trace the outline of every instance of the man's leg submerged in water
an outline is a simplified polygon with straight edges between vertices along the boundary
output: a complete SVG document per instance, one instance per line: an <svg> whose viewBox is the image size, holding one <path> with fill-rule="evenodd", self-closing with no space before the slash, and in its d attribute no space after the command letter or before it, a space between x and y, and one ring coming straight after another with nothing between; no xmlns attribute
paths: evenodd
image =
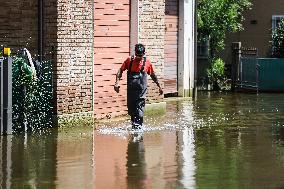
<svg viewBox="0 0 284 189"><path fill-rule="evenodd" d="M141 128L143 124L143 117L133 117L135 116L131 117L132 125L132 129L141 129Z"/></svg>
<svg viewBox="0 0 284 189"><path fill-rule="evenodd" d="M131 115L131 119L132 129L140 129L142 127L143 123L143 117L140 117L139 114L131 114L130 117Z"/></svg>
<svg viewBox="0 0 284 189"><path fill-rule="evenodd" d="M135 108L135 109L131 116L132 128L135 129L140 129L142 127L143 123L143 119L145 107L145 99L141 99L136 103Z"/></svg>

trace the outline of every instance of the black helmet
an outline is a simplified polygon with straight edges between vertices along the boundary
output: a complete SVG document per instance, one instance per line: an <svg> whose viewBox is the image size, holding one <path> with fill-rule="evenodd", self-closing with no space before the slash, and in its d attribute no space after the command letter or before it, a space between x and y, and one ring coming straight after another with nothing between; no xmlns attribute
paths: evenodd
<svg viewBox="0 0 284 189"><path fill-rule="evenodd" d="M138 56L143 56L145 53L145 48L143 44L139 43L135 45L135 55Z"/></svg>

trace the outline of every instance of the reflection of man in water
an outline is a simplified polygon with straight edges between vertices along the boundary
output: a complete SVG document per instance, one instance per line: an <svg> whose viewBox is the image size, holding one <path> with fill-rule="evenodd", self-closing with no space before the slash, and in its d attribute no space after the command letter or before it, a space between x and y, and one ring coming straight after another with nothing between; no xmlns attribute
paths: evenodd
<svg viewBox="0 0 284 189"><path fill-rule="evenodd" d="M133 189L146 188L146 169L145 156L145 152L143 140L142 136L137 136L140 134L134 134L131 138L128 144L127 155L127 165L126 163L127 171L127 179L128 187L129 189Z"/></svg>

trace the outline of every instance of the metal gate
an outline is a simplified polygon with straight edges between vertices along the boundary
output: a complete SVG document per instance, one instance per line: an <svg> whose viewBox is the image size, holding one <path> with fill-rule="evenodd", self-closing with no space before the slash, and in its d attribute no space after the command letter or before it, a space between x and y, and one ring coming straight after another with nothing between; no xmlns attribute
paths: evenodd
<svg viewBox="0 0 284 189"><path fill-rule="evenodd" d="M245 90L253 89L258 91L277 92L283 92L284 90L283 72L284 68L284 59L280 58L241 58L239 66L239 72L237 76L237 88Z"/></svg>
<svg viewBox="0 0 284 189"><path fill-rule="evenodd" d="M258 58L242 57L241 56L240 63L238 69L237 78L237 82L236 84L237 88L241 89L245 89L258 90L259 84L259 69Z"/></svg>
<svg viewBox="0 0 284 189"><path fill-rule="evenodd" d="M127 113L126 102L126 80L124 77L122 82L120 82L122 90L118 94L112 89L115 82L115 76L122 62L129 56L130 52L129 46L130 42L130 0L95 0L94 29L94 106L94 113L96 118L101 118L105 117L123 115Z"/></svg>

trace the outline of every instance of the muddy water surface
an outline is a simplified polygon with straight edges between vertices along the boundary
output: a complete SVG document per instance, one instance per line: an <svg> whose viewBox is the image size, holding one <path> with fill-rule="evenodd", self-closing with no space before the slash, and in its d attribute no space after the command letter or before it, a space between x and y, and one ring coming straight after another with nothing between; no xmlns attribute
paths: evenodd
<svg viewBox="0 0 284 189"><path fill-rule="evenodd" d="M87 188L108 189L127 188L131 189L146 188L164 189L173 188L202 188L206 189L211 188L273 188L277 189L284 188L284 94L258 94L204 93L199 93L196 100L168 100L166 115L145 116L145 125L140 131L131 131L130 121L111 122L98 125L96 130L80 130L72 132L63 132L51 131L40 133L36 135L26 135L1 137L0 179L2 188Z"/></svg>

